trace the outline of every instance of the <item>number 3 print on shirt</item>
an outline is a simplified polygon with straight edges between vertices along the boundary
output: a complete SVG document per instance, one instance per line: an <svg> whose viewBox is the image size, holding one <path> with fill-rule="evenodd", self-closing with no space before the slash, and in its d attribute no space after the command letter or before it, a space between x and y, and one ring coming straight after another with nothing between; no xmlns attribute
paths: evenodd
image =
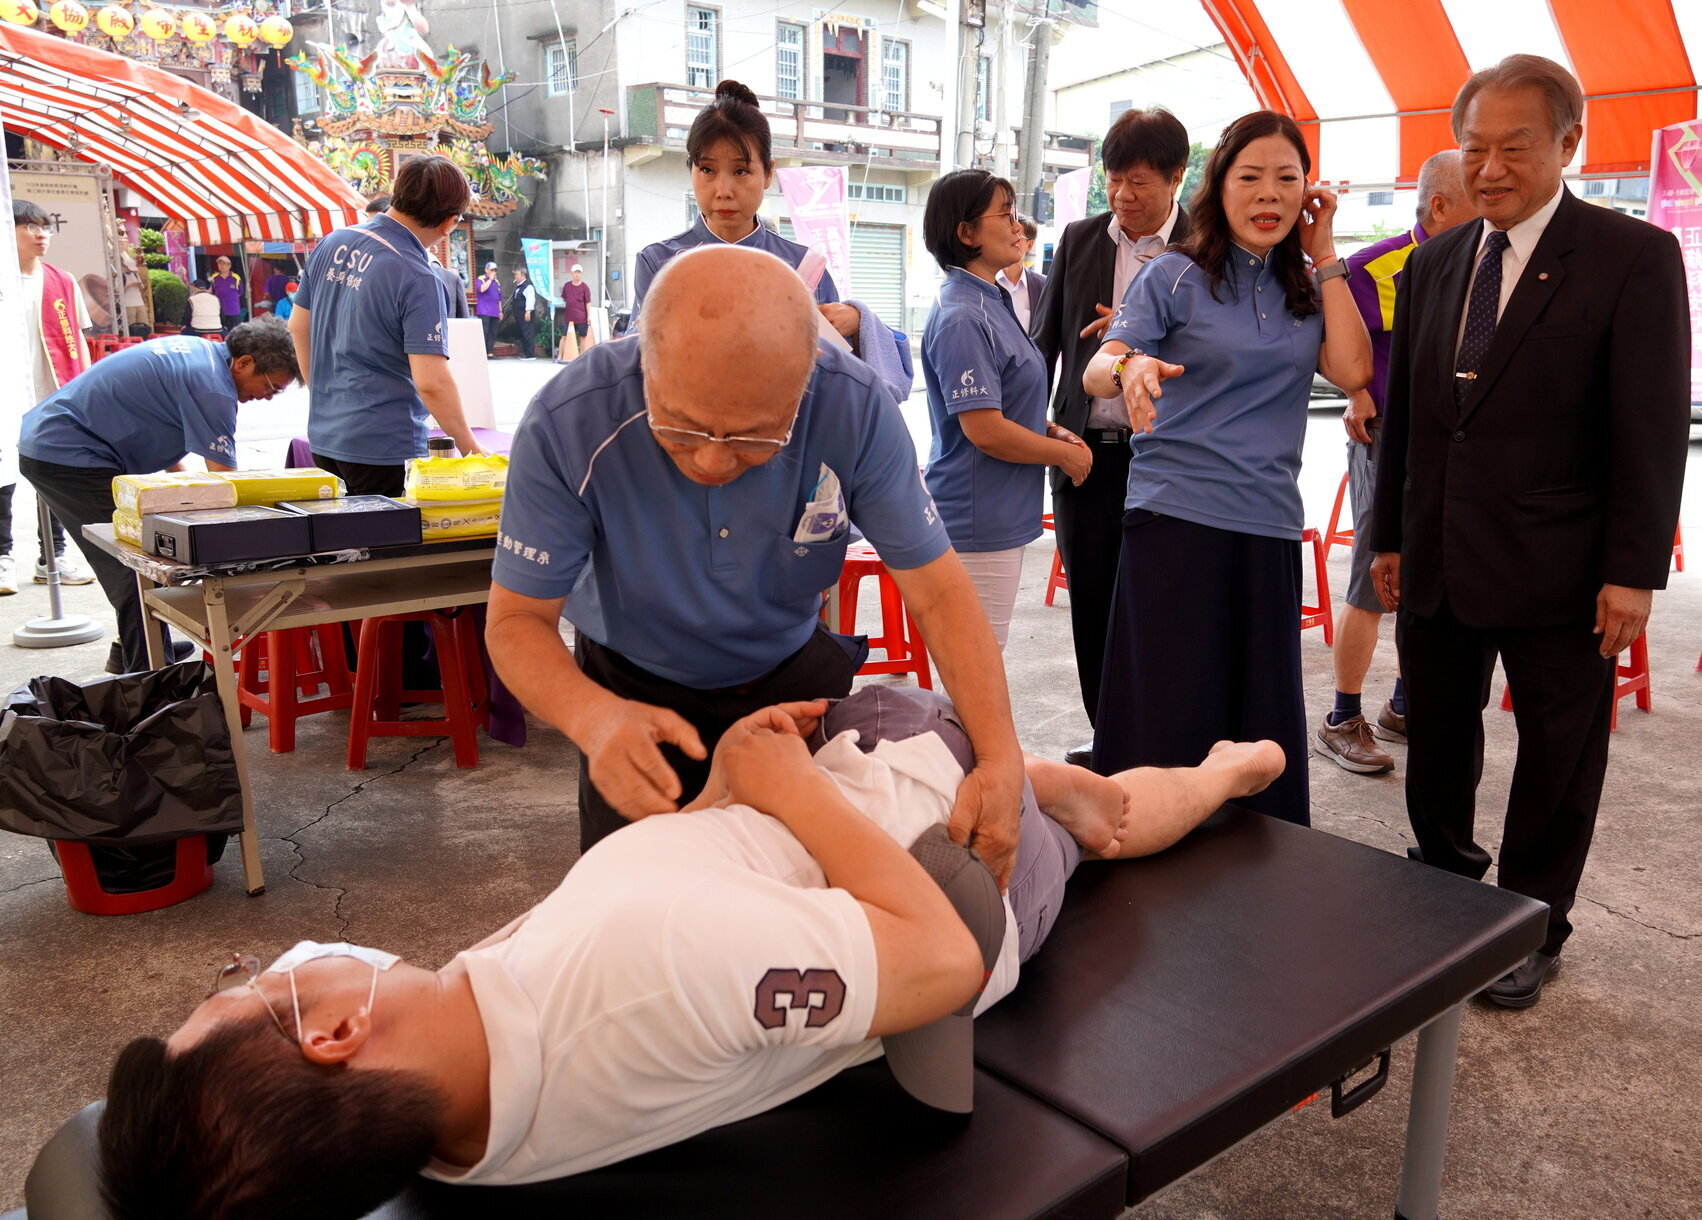
<svg viewBox="0 0 1702 1220"><path fill-rule="evenodd" d="M826 1026L839 1015L844 1005L846 987L836 970L819 968L804 970L773 968L768 971L756 986L754 1017L764 1029L775 1029L784 1026L790 1011L807 1010L806 1029ZM778 1002L783 995L787 1002L783 1005Z"/></svg>

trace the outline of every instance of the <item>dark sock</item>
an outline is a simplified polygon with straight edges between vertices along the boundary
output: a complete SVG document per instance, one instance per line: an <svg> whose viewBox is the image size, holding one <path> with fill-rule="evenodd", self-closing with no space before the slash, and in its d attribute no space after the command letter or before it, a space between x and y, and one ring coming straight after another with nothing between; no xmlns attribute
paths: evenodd
<svg viewBox="0 0 1702 1220"><path fill-rule="evenodd" d="M1328 718L1328 723L1334 727L1351 718L1362 714L1361 693L1348 693L1337 690L1335 694L1335 706Z"/></svg>
<svg viewBox="0 0 1702 1220"><path fill-rule="evenodd" d="M1404 685L1404 679L1398 676L1391 697L1392 710L1397 715L1404 716L1406 712Z"/></svg>

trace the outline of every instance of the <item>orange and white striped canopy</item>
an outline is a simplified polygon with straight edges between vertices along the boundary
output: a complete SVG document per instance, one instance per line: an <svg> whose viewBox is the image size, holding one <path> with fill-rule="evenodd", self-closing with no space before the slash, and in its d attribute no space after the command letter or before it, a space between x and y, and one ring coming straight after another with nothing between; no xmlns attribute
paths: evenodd
<svg viewBox="0 0 1702 1220"><path fill-rule="evenodd" d="M213 93L158 68L21 27L0 23L0 121L6 129L111 168L116 179L185 224L192 245L223 245L248 239L286 241L313 239L363 219L364 198L299 145L255 115Z"/></svg>
<svg viewBox="0 0 1702 1220"><path fill-rule="evenodd" d="M1262 106L1288 113L1303 125L1315 164L1326 177L1410 185L1427 155L1455 145L1448 117L1455 94L1469 75L1515 52L1540 54L1568 66L1586 94L1583 154L1573 171L1603 177L1632 176L1647 171L1653 130L1698 117L1697 73L1702 61L1702 4L1685 0L1619 0L1201 0L1202 7L1223 36Z"/></svg>

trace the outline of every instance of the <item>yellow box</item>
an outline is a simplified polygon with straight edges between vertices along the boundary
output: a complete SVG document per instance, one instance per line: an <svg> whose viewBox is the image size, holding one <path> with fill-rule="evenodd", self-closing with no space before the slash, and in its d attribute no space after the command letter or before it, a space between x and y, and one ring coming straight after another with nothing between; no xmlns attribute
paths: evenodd
<svg viewBox="0 0 1702 1220"><path fill-rule="evenodd" d="M115 511L112 518L115 538L141 548L141 517L122 511Z"/></svg>
<svg viewBox="0 0 1702 1220"><path fill-rule="evenodd" d="M487 454L467 457L413 459L408 463L404 496L411 502L486 501L500 498L505 488L509 459L504 455Z"/></svg>
<svg viewBox="0 0 1702 1220"><path fill-rule="evenodd" d="M502 504L502 500L466 501L449 502L408 500L421 512L422 541L429 542L448 539L493 536L498 532Z"/></svg>
<svg viewBox="0 0 1702 1220"><path fill-rule="evenodd" d="M221 472L216 476L232 485L236 493L236 504L272 506L284 501L337 498L344 495L344 485L338 477L318 467L269 470L245 470Z"/></svg>
<svg viewBox="0 0 1702 1220"><path fill-rule="evenodd" d="M204 472L163 472L154 474L128 474L115 477L112 482L112 492L115 508L138 518L148 513L177 511L189 509L232 507L237 503L234 488L215 474Z"/></svg>

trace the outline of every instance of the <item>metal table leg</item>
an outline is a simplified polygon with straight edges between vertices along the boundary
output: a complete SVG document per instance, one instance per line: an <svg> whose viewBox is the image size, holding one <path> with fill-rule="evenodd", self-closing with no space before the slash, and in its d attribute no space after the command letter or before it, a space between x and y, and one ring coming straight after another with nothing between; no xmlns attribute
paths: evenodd
<svg viewBox="0 0 1702 1220"><path fill-rule="evenodd" d="M1437 1220L1452 1089L1464 1004L1447 1011L1419 1031L1412 1086L1406 1146L1396 1210L1397 1220Z"/></svg>
<svg viewBox="0 0 1702 1220"><path fill-rule="evenodd" d="M243 813L243 829L239 838L246 891L252 896L263 894L265 887L260 855L252 785L242 727L236 677L232 663L232 636L222 580L210 579L204 583L204 601L207 613L208 647L213 656L217 688L228 726L234 760L238 773Z"/></svg>

